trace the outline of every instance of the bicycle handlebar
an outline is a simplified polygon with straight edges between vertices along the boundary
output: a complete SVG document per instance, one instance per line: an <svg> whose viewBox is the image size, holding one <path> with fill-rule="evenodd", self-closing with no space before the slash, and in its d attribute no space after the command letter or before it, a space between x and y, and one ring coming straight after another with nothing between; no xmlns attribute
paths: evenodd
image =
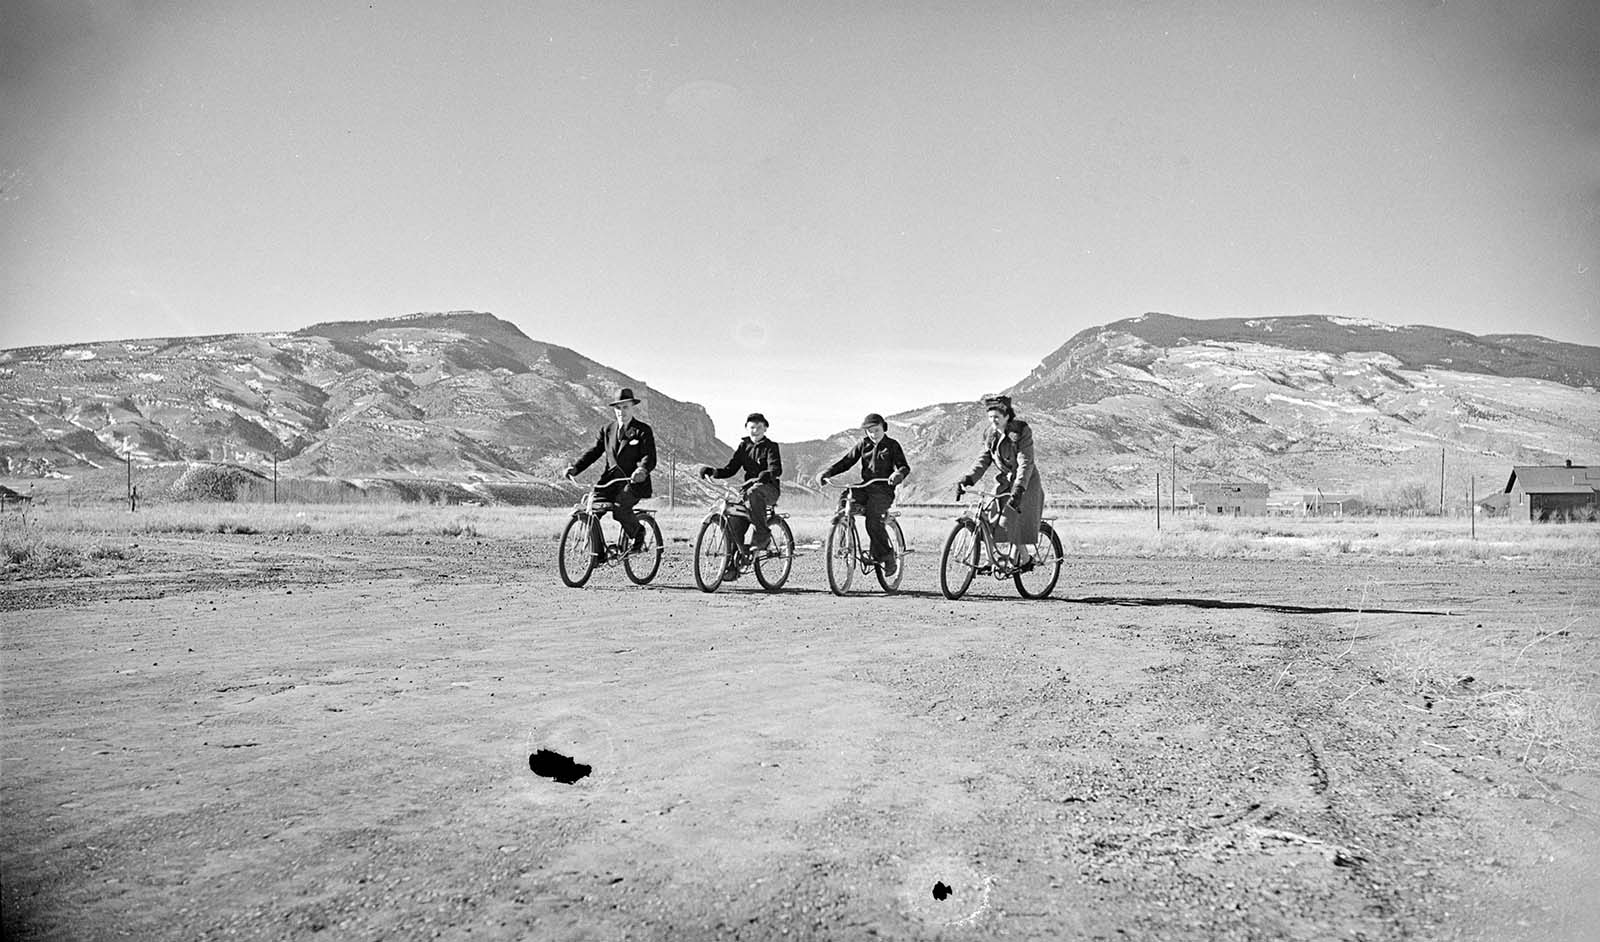
<svg viewBox="0 0 1600 942"><path fill-rule="evenodd" d="M975 493L985 500L997 500L1010 496L1010 495L977 487L964 487L958 483L957 486L957 498L958 502L965 494Z"/></svg>
<svg viewBox="0 0 1600 942"><path fill-rule="evenodd" d="M877 483L886 483L890 484L894 483L888 478L879 478L857 483L839 484L829 480L821 482L821 486L836 488L843 490L847 490L853 488L862 487Z"/></svg>
<svg viewBox="0 0 1600 942"><path fill-rule="evenodd" d="M739 500L744 500L747 496L746 492L752 487L763 482L758 479L751 479L743 482L737 489L721 482L724 479L716 479L705 475L701 480L720 490L731 497L735 497Z"/></svg>

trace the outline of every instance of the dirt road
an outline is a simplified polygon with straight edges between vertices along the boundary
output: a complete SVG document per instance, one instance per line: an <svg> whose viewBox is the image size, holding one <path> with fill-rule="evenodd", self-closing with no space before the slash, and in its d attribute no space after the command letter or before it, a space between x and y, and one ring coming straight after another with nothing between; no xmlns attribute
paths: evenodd
<svg viewBox="0 0 1600 942"><path fill-rule="evenodd" d="M115 571L85 578L11 581L3 589L3 914L7 938L676 939L1597 939L1600 931L1600 780L1596 772L1600 586L1592 572L1514 562L1440 565L1410 561L1076 559L1052 601L1026 602L992 580L958 603L939 597L931 561L919 558L900 595L829 596L815 556L800 560L788 591L763 594L748 577L705 596L676 559L644 590L608 569L579 591L558 584L549 545L433 538L150 537Z"/></svg>

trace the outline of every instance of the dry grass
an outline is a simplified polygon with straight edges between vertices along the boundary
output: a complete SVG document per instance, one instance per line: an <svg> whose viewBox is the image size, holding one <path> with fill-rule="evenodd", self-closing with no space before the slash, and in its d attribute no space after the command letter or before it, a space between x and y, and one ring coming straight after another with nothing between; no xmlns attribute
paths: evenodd
<svg viewBox="0 0 1600 942"><path fill-rule="evenodd" d="M74 574L94 562L127 558L127 551L114 534L96 530L59 531L46 529L38 521L19 514L7 514L0 518L0 572L9 575L24 575L42 577Z"/></svg>
<svg viewBox="0 0 1600 942"><path fill-rule="evenodd" d="M1392 692L1446 718L1478 748L1493 747L1532 771L1556 776L1593 768L1600 759L1600 676L1586 646L1592 643L1580 627L1592 628L1596 614L1576 611L1552 625L1498 628L1483 632L1435 631L1422 638L1391 644L1379 657L1379 670L1388 679Z"/></svg>
<svg viewBox="0 0 1600 942"><path fill-rule="evenodd" d="M1166 517L1157 532L1153 513L1073 510L1050 515L1069 555L1214 558L1422 557L1449 560L1521 560L1561 564L1600 564L1600 524L1539 525L1499 521L1479 523L1476 540L1468 534L1466 521L1434 518L1277 518ZM172 503L154 505L133 514L115 506L39 507L28 515L32 540L60 546L66 538L119 539L148 533L218 533L390 535L425 535L518 539L556 539L570 511L558 508L470 507L411 504L297 504ZM941 546L958 512L956 508L906 508L898 517L909 544L928 551ZM803 498L780 504L799 543L820 542L825 536L832 504ZM666 538L692 538L707 507L656 509Z"/></svg>

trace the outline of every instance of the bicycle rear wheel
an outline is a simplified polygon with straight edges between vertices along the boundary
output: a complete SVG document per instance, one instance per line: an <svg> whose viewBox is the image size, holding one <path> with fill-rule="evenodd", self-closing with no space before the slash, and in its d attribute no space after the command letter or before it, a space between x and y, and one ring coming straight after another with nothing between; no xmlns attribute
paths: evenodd
<svg viewBox="0 0 1600 942"><path fill-rule="evenodd" d="M725 578L731 550L727 536L726 524L721 514L712 513L704 520L696 539L693 566L696 585L706 593L715 592Z"/></svg>
<svg viewBox="0 0 1600 942"><path fill-rule="evenodd" d="M975 524L971 520L963 519L957 521L946 540L941 556L940 583L941 591L947 599L959 599L968 589L976 573L981 545Z"/></svg>
<svg viewBox="0 0 1600 942"><path fill-rule="evenodd" d="M893 554L895 569L893 575L887 575L880 563L876 570L877 581L886 593L897 592L903 578L905 563L905 543L903 533L897 521L891 518L886 521L886 529Z"/></svg>
<svg viewBox="0 0 1600 942"><path fill-rule="evenodd" d="M636 584L642 585L647 584L654 578L659 569L663 553L663 539L658 523L650 516L642 516L638 519L644 531L643 548L636 552L629 552L624 557L624 569L629 579Z"/></svg>
<svg viewBox="0 0 1600 942"><path fill-rule="evenodd" d="M558 552L558 568L560 576L565 585L573 588L582 587L589 579L595 567L596 561L592 553L590 536L591 527L599 525L589 514L580 513L574 515L564 528Z"/></svg>
<svg viewBox="0 0 1600 942"><path fill-rule="evenodd" d="M829 531L826 543L826 571L830 590L836 595L843 596L850 590L856 563L856 551L852 521L848 514L842 512L835 519Z"/></svg>
<svg viewBox="0 0 1600 942"><path fill-rule="evenodd" d="M776 517L770 523L771 541L766 553L757 555L755 561L755 573L760 586L769 591L777 591L786 583L792 569L793 551L793 536L789 526L784 518Z"/></svg>
<svg viewBox="0 0 1600 942"><path fill-rule="evenodd" d="M1036 544L1032 567L1028 571L1016 573L1013 579L1021 596L1032 599L1044 598L1052 592L1057 582L1064 559L1062 543L1050 523L1041 523L1039 538Z"/></svg>

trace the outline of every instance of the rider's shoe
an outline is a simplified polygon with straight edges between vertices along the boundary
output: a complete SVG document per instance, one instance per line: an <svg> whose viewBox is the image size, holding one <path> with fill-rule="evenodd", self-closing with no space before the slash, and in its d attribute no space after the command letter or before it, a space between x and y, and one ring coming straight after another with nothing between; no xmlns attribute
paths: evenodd
<svg viewBox="0 0 1600 942"><path fill-rule="evenodd" d="M881 571L886 576L892 576L897 572L898 566L896 558L893 555L883 558L877 561Z"/></svg>
<svg viewBox="0 0 1600 942"><path fill-rule="evenodd" d="M629 551L633 553L642 553L645 549L645 532L642 527L640 532L631 539L629 546Z"/></svg>
<svg viewBox="0 0 1600 942"><path fill-rule="evenodd" d="M1014 568L1016 573L1024 573L1031 572L1035 567L1035 559L1030 557Z"/></svg>

